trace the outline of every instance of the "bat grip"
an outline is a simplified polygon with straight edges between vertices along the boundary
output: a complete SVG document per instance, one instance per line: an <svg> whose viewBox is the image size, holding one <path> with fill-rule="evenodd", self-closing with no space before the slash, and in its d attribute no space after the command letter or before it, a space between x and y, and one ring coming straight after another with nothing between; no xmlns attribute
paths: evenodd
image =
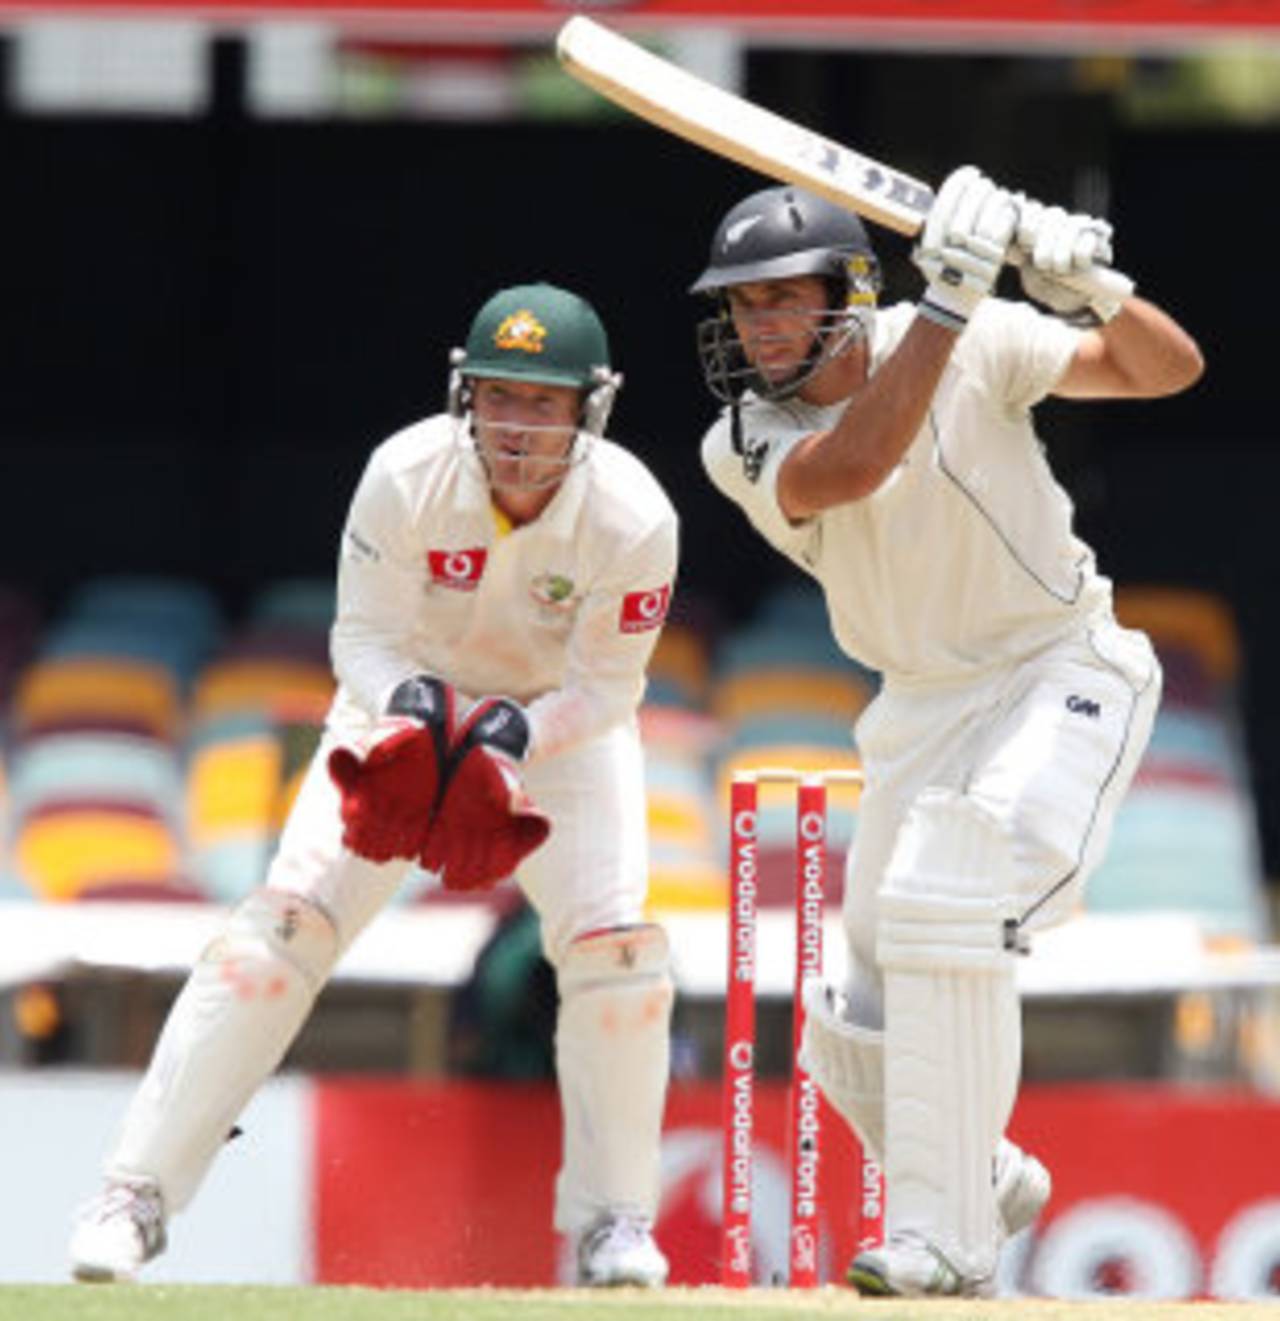
<svg viewBox="0 0 1280 1321"><path fill-rule="evenodd" d="M1132 280L1120 272L1107 267L1095 267L1077 278L1081 289L1105 298L1115 300L1122 300L1132 295L1135 287Z"/></svg>
<svg viewBox="0 0 1280 1321"><path fill-rule="evenodd" d="M1098 297L1108 300L1122 301L1134 294L1135 282L1123 273L1106 266L1095 266L1086 271L1062 277L1066 284L1091 298ZM1017 268L1027 265L1027 255L1015 246L1010 248L1006 261Z"/></svg>

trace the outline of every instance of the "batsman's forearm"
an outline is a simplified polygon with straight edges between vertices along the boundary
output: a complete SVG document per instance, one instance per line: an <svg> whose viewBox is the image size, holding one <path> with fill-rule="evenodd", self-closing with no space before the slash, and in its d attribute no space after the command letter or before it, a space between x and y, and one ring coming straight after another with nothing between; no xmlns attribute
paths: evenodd
<svg viewBox="0 0 1280 1321"><path fill-rule="evenodd" d="M1152 398L1176 394L1190 387L1203 375L1204 361L1197 344L1174 320L1152 302L1132 296L1123 305L1120 312L1100 330L1112 362L1128 383L1130 396Z"/></svg>
<svg viewBox="0 0 1280 1321"><path fill-rule="evenodd" d="M818 433L797 445L779 475L779 497L785 514L797 521L863 498L877 490L899 464L926 420L936 388L953 350L958 335L928 319L918 316L897 348L883 366L853 395L836 425L828 432Z"/></svg>

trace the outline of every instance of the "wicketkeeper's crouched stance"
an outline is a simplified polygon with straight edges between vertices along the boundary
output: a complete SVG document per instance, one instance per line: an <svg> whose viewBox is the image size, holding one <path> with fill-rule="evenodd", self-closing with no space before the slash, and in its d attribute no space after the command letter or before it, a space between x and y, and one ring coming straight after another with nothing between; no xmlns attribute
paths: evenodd
<svg viewBox="0 0 1280 1321"><path fill-rule="evenodd" d="M455 352L449 411L406 428L375 450L354 499L342 543L332 648L340 689L264 886L241 903L200 958L173 1008L106 1167L106 1186L79 1217L70 1248L74 1275L87 1281L127 1278L164 1248L169 1217L187 1205L251 1095L283 1059L337 961L418 862L454 889L484 888L514 874L536 908L561 995L555 1048L565 1137L554 1220L576 1243L580 1283L661 1285L668 1267L651 1234L659 1192L659 1145L667 1079L672 991L665 934L642 916L647 886L646 790L635 714L676 571L677 521L670 503L645 466L602 436L616 385L602 324L582 298L545 284L501 290L475 316L464 352Z"/></svg>

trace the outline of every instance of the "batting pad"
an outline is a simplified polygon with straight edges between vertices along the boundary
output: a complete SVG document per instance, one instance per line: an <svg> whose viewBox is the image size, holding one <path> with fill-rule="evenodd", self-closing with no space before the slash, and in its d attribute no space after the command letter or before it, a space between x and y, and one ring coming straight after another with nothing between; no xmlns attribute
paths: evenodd
<svg viewBox="0 0 1280 1321"><path fill-rule="evenodd" d="M957 792L930 789L922 793L905 818L878 903L877 955L884 973L886 1020L885 1051L885 1135L886 1223L889 1234L913 1231L941 1250L963 1276L980 1280L993 1272L998 1241L993 1182L993 1159L1012 1105L1020 1051L1019 1006L1006 924L1012 917L1009 845L998 819Z"/></svg>
<svg viewBox="0 0 1280 1321"><path fill-rule="evenodd" d="M170 1012L148 1070L126 1114L121 1135L107 1163L107 1176L146 1175L158 1180L168 1212L179 1211L189 1202L246 1104L263 1081L278 1066L330 972L337 953L337 936L329 917L307 899L265 886L252 893L232 912L222 933L205 949Z"/></svg>
<svg viewBox="0 0 1280 1321"><path fill-rule="evenodd" d="M579 1234L607 1211L654 1220L660 1191L660 1138L669 1069L669 1024L674 995L666 933L656 925L646 924L591 934L572 943L558 969L560 1004L556 1038L556 1058L564 1126L563 1163L557 1180L555 1225L562 1233Z"/></svg>
<svg viewBox="0 0 1280 1321"><path fill-rule="evenodd" d="M880 1163L884 1152L884 1051L883 1032L858 1026L842 1008L841 998L835 988L822 985L817 978L810 978L803 991L805 1025L798 1060L823 1092L829 1102L854 1130L867 1153Z"/></svg>

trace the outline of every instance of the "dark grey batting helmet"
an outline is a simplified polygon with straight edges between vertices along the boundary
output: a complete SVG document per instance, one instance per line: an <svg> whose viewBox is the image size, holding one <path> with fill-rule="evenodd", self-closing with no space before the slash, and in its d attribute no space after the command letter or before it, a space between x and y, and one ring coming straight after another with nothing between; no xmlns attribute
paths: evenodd
<svg viewBox="0 0 1280 1321"><path fill-rule="evenodd" d="M857 255L869 260L878 277L878 262L862 222L854 213L796 187L784 186L759 191L735 205L722 220L713 239L708 267L694 284L690 292L712 292L733 284L806 275L819 275L845 280L849 257Z"/></svg>
<svg viewBox="0 0 1280 1321"><path fill-rule="evenodd" d="M767 383L747 366L726 306L720 305L717 315L702 322L698 329L699 354L708 386L719 399L732 402L747 388L767 397L782 398L794 393L832 356L866 328L858 313L874 307L882 283L879 263L861 220L850 211L793 186L765 188L737 203L722 219L712 241L709 264L691 287L691 292L716 296L735 284L806 276L820 276L828 287L828 313L815 331L815 348L802 368L785 382Z"/></svg>

